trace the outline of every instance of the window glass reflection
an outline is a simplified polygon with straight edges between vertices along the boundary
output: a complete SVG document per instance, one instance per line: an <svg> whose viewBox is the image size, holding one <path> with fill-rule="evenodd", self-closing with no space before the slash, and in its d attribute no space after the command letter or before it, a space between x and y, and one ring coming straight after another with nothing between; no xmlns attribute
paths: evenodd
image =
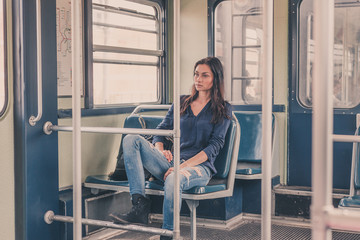
<svg viewBox="0 0 360 240"><path fill-rule="evenodd" d="M333 102L335 108L350 108L354 107L360 103L360 98L358 93L360 89L359 63L360 61L359 49L360 35L360 16L358 13L360 9L360 5L355 5L347 6L338 2L335 6L334 42L333 63L334 61L333 72ZM313 13L313 2L309 0L304 0L301 5L300 12L300 31L299 42L300 46L299 85L299 100L305 106L312 107L312 89L313 67L314 58Z"/></svg>
<svg viewBox="0 0 360 240"><path fill-rule="evenodd" d="M261 66L260 62L261 56L262 24L261 1L257 0L250 1L246 0L240 1L223 1L215 8L215 54L223 62L225 79L226 97L233 104L261 104Z"/></svg>

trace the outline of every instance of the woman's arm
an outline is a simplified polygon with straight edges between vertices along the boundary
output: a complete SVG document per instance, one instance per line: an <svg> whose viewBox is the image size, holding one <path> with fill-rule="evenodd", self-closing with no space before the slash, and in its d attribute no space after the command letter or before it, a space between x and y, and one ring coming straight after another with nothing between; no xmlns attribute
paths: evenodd
<svg viewBox="0 0 360 240"><path fill-rule="evenodd" d="M193 167L198 165L206 161L208 158L205 152L203 151L200 152L191 158L181 164L180 165L180 169L182 168L189 167Z"/></svg>
<svg viewBox="0 0 360 240"><path fill-rule="evenodd" d="M156 142L155 144L155 148L159 150L159 151L163 151L164 150L164 146L163 142Z"/></svg>
<svg viewBox="0 0 360 240"><path fill-rule="evenodd" d="M215 125L213 129L207 146L203 150L211 163L215 163L214 162L222 147L224 146L226 134L231 121L230 119L224 118L224 119L216 124ZM228 116L232 115L231 105L227 105Z"/></svg>

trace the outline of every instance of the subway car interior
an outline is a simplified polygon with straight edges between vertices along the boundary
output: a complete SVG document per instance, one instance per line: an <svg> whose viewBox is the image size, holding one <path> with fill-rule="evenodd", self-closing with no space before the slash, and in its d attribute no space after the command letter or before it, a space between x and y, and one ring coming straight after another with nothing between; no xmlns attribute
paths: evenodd
<svg viewBox="0 0 360 240"><path fill-rule="evenodd" d="M360 0L0 0L0 191L0 240L15 240L176 239L236 239L297 240L360 239ZM194 63L208 56L218 57L223 66L225 99L233 108L223 146L216 157L215 165L217 172L206 186L179 192L180 136L180 96L190 94L194 83ZM153 176L146 175L146 197L152 201L147 224L118 224L110 216L113 212L126 213L132 206L125 169L120 170L124 136L136 133L148 140L159 134L172 142L174 159L174 230L160 228L163 220L164 185ZM155 129L163 120L169 108L174 109L173 129L164 130Z"/></svg>

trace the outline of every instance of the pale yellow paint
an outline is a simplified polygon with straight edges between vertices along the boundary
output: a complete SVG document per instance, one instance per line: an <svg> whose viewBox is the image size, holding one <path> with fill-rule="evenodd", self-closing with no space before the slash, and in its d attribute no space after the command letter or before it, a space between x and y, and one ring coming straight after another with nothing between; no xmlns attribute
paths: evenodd
<svg viewBox="0 0 360 240"><path fill-rule="evenodd" d="M193 81L193 69L194 65L198 60L208 56L207 31L207 0L181 0L181 42L180 46L181 50L181 94L189 94Z"/></svg>
<svg viewBox="0 0 360 240"><path fill-rule="evenodd" d="M12 42L8 40L8 87L9 99L7 111L4 116L0 118L0 168L0 189L1 193L0 204L0 239L8 240L15 239L15 202L14 197L15 193L14 180L14 140L13 109L12 70L12 57L11 53L12 47ZM12 35L10 30L11 28L11 9L10 7L11 1L7 0L8 24L8 36Z"/></svg>

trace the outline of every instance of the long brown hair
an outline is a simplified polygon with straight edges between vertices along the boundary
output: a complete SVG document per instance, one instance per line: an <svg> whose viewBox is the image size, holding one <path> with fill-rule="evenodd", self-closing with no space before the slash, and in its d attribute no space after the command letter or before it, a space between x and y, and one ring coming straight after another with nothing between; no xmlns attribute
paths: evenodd
<svg viewBox="0 0 360 240"><path fill-rule="evenodd" d="M230 119L230 116L228 114L226 105L227 103L224 99L224 80L223 67L219 59L215 57L206 57L196 62L194 66L194 72L195 74L196 67L201 64L205 64L209 66L212 72L214 78L213 81L213 85L211 89L210 102L211 100L211 109L213 113L211 122L215 124L219 122L224 118ZM180 109L180 114L183 115L192 102L197 99L199 93L196 89L194 83L192 86L191 94L183 99Z"/></svg>

